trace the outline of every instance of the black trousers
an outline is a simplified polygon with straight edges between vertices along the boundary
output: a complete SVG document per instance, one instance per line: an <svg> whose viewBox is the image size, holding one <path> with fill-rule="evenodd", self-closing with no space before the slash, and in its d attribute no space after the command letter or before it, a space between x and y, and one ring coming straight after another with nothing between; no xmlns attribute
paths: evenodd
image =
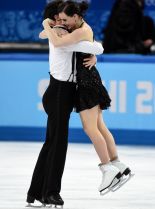
<svg viewBox="0 0 155 209"><path fill-rule="evenodd" d="M66 157L67 148L68 142L68 130L70 114L72 111L74 104L74 100L76 88L76 84L71 82L66 82L57 80L50 75L50 83L43 97L43 104L46 114L47 112L48 117L47 121L46 140L40 152L34 171L32 178L31 184L29 190L27 194L37 199L45 198L51 195L51 194L55 194L60 193L61 187L61 179L63 174Z"/></svg>

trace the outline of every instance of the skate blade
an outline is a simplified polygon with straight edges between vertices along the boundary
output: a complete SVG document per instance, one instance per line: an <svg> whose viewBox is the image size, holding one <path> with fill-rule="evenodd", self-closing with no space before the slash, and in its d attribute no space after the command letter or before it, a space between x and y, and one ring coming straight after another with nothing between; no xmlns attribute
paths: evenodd
<svg viewBox="0 0 155 209"><path fill-rule="evenodd" d="M135 174L129 174L128 177L124 178L122 176L122 178L118 184L111 189L112 192L114 192L121 188L124 184L128 182Z"/></svg>
<svg viewBox="0 0 155 209"><path fill-rule="evenodd" d="M35 208L45 208L46 206L47 205L42 205L44 204L40 205L36 206L38 205L32 205L31 203L27 203L29 204L24 207Z"/></svg>
<svg viewBox="0 0 155 209"><path fill-rule="evenodd" d="M103 196L110 192L111 191L110 188L108 188L100 192L100 195Z"/></svg>
<svg viewBox="0 0 155 209"><path fill-rule="evenodd" d="M63 209L63 206L59 205L51 205L53 204L47 206L46 204L46 208L52 208Z"/></svg>
<svg viewBox="0 0 155 209"><path fill-rule="evenodd" d="M104 190L100 192L100 196L101 194L102 196L112 191L114 191L115 187L117 187L117 186L120 182L122 177L119 178L119 179L116 177L115 177L112 182L111 185Z"/></svg>
<svg viewBox="0 0 155 209"><path fill-rule="evenodd" d="M135 174L130 173L128 176L129 177L122 178L124 179L120 182L121 186L122 186L130 180L131 180L131 179Z"/></svg>
<svg viewBox="0 0 155 209"><path fill-rule="evenodd" d="M120 181L110 189L112 190L110 191L114 192L118 190L121 186L121 181Z"/></svg>
<svg viewBox="0 0 155 209"><path fill-rule="evenodd" d="M114 186L115 185L118 183L115 184L114 179L110 186L105 189L99 193L101 194L99 195L103 196L108 193L112 191L111 190Z"/></svg>
<svg viewBox="0 0 155 209"><path fill-rule="evenodd" d="M110 189L113 193L114 192L120 188L121 179L122 177L118 180L118 178L116 184L114 181Z"/></svg>

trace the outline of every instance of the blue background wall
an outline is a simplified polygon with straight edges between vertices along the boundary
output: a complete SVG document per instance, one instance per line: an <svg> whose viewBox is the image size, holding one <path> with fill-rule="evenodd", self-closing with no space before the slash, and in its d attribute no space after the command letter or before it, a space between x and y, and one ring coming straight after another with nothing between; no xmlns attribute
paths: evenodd
<svg viewBox="0 0 155 209"><path fill-rule="evenodd" d="M16 0L12 1L8 0L2 0L0 7L0 42L42 42L38 37L38 33L42 30L42 12L45 6L48 1L44 0L38 0L40 1L34 0L33 1L27 0ZM106 24L113 4L115 0L89 0L90 4L90 7L87 13L86 17L86 21L90 24L93 29L95 36L96 40L101 40L103 37L102 31ZM155 0L145 0L146 4L145 13L150 16L155 20Z"/></svg>
<svg viewBox="0 0 155 209"><path fill-rule="evenodd" d="M127 55L102 55L98 57L98 62L97 67L101 75L102 79L110 94L112 99L112 105L110 109L104 112L104 118L108 127L112 130L116 138L117 143L124 144L145 144L150 145L155 144L155 56ZM48 55L44 54L37 55L33 54L0 54L0 70L1 74L0 79L0 140L44 140L46 121L46 115L43 110L41 100L42 102L42 96L49 82L48 65ZM79 116L75 113L72 113L70 124L70 141L83 142L88 142L89 140L83 132Z"/></svg>

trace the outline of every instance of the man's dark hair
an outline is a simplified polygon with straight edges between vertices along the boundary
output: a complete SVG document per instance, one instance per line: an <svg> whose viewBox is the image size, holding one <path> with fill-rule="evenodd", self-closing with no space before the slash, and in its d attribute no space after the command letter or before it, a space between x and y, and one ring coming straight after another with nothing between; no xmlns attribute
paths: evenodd
<svg viewBox="0 0 155 209"><path fill-rule="evenodd" d="M55 21L55 15L58 15L58 9L59 5L64 1L62 0L57 0L53 1L47 4L44 10L43 17L43 19L49 18Z"/></svg>

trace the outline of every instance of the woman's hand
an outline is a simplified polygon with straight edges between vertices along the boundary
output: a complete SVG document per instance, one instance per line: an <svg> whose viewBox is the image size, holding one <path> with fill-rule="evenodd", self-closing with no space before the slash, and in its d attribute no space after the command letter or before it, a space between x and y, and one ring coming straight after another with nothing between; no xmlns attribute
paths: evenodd
<svg viewBox="0 0 155 209"><path fill-rule="evenodd" d="M84 66L89 68L89 70L97 63L97 59L96 56L93 55L88 58L85 58L83 64Z"/></svg>
<svg viewBox="0 0 155 209"><path fill-rule="evenodd" d="M52 20L48 18L46 18L42 23L42 24L45 28L46 23L47 24L50 26L52 24Z"/></svg>
<svg viewBox="0 0 155 209"><path fill-rule="evenodd" d="M45 30L41 31L39 34L39 38L42 39L47 39L47 36Z"/></svg>

